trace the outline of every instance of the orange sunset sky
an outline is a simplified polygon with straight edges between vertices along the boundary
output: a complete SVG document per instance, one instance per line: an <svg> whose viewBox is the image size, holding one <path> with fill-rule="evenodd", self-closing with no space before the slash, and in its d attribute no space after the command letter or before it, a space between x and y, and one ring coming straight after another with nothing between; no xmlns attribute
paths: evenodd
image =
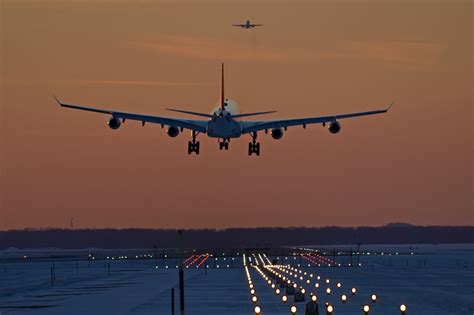
<svg viewBox="0 0 474 315"><path fill-rule="evenodd" d="M377 225L400 221L425 225L474 225L473 198L473 2L468 0L363 1L226 1L44 1L0 0L0 229L31 227L67 227L73 215L76 227L189 227ZM389 114L342 121L342 133L333 135L319 125L290 128L281 141L261 133L262 156L247 156L248 135L231 142L230 151L219 151L217 141L201 135L201 155L187 156L188 131L172 139L158 126L128 121L116 132L106 127L108 116L59 108L52 98L53 93L66 102L140 113L177 116L165 110L166 106L208 113L217 102L220 61L226 64L226 95L239 102L242 112L279 110L267 119L325 115L382 108L395 101ZM247 20L265 24L261 29L243 30L229 26Z"/></svg>

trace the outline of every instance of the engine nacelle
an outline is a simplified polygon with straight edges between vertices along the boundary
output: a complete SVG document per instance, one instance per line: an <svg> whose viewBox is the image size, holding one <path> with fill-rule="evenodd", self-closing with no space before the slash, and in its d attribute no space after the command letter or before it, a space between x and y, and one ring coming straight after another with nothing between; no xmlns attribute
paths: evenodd
<svg viewBox="0 0 474 315"><path fill-rule="evenodd" d="M336 134L340 132L341 128L341 126L339 122L335 121L333 122L331 122L328 127L329 131L333 134Z"/></svg>
<svg viewBox="0 0 474 315"><path fill-rule="evenodd" d="M180 131L179 128L172 126L171 126L167 129L167 133L170 137L174 137L178 136Z"/></svg>
<svg viewBox="0 0 474 315"><path fill-rule="evenodd" d="M282 138L284 133L282 128L275 128L271 130L271 135L274 139L278 139L277 140Z"/></svg>
<svg viewBox="0 0 474 315"><path fill-rule="evenodd" d="M120 119L113 117L111 117L108 122L108 126L112 129L117 129L121 126L121 122Z"/></svg>

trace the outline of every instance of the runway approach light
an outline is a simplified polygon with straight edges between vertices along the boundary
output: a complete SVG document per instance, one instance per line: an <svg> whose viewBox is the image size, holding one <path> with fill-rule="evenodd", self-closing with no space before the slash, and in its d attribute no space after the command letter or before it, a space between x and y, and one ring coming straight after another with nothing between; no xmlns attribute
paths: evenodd
<svg viewBox="0 0 474 315"><path fill-rule="evenodd" d="M330 278L326 279L326 283L329 284L330 283L330 279L328 279Z"/></svg>
<svg viewBox="0 0 474 315"><path fill-rule="evenodd" d="M282 298L282 302L285 303L288 301L288 297L285 295L283 295Z"/></svg>
<svg viewBox="0 0 474 315"><path fill-rule="evenodd" d="M281 291L279 291L281 290L277 288L275 291L276 295L279 295Z"/></svg>
<svg viewBox="0 0 474 315"><path fill-rule="evenodd" d="M341 283L337 283L337 288L341 288L342 284L341 286Z"/></svg>
<svg viewBox="0 0 474 315"><path fill-rule="evenodd" d="M256 303L258 299L257 298L256 296L252 296L252 302L255 303Z"/></svg>
<svg viewBox="0 0 474 315"><path fill-rule="evenodd" d="M405 315L407 310L407 308L405 304L401 304L400 307L400 309L401 315Z"/></svg>
<svg viewBox="0 0 474 315"><path fill-rule="evenodd" d="M291 314L296 314L297 312L297 308L294 304L293 306L291 306L290 310Z"/></svg>
<svg viewBox="0 0 474 315"><path fill-rule="evenodd" d="M319 288L319 283L315 283L314 287L315 285L315 288Z"/></svg>
<svg viewBox="0 0 474 315"><path fill-rule="evenodd" d="M327 295L330 295L331 294L331 290L332 289L328 288L326 290Z"/></svg>
<svg viewBox="0 0 474 315"><path fill-rule="evenodd" d="M370 310L370 306L368 305L364 305L363 308L364 314L367 315L368 315Z"/></svg>
<svg viewBox="0 0 474 315"><path fill-rule="evenodd" d="M253 296L255 294L255 290L253 289L252 288L250 292Z"/></svg>
<svg viewBox="0 0 474 315"><path fill-rule="evenodd" d="M316 295L312 295L311 298L312 301L315 302L317 301L317 296Z"/></svg>
<svg viewBox="0 0 474 315"><path fill-rule="evenodd" d="M376 303L377 299L377 295L376 294L372 294L371 299L373 303Z"/></svg>
<svg viewBox="0 0 474 315"><path fill-rule="evenodd" d="M334 307L331 305L327 305L326 309L326 313L327 315L331 315L333 312L334 311Z"/></svg>
<svg viewBox="0 0 474 315"><path fill-rule="evenodd" d="M351 290L352 295L355 295L357 291L357 289L353 287Z"/></svg>
<svg viewBox="0 0 474 315"><path fill-rule="evenodd" d="M341 297L341 299L342 303L346 303L347 301L347 297L344 293Z"/></svg>
<svg viewBox="0 0 474 315"><path fill-rule="evenodd" d="M255 306L254 310L255 314L260 314L261 313L261 309L260 306Z"/></svg>

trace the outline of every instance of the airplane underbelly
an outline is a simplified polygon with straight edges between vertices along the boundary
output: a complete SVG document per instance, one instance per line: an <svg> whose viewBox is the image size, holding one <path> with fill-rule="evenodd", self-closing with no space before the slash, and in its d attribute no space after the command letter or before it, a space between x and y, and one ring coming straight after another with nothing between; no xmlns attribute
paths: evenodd
<svg viewBox="0 0 474 315"><path fill-rule="evenodd" d="M209 122L207 128L207 133L209 137L220 138L235 138L240 137L242 129L241 130L241 125L239 122L232 120L229 121L225 118L221 118Z"/></svg>

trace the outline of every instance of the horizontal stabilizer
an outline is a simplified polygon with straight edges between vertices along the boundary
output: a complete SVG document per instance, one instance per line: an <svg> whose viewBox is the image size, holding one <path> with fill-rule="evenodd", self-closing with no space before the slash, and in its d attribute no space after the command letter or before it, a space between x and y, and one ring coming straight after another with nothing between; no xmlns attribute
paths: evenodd
<svg viewBox="0 0 474 315"><path fill-rule="evenodd" d="M268 114L278 112L276 111L263 111L265 112L260 112L248 113L232 115L233 118L237 118L244 117L260 115Z"/></svg>
<svg viewBox="0 0 474 315"><path fill-rule="evenodd" d="M203 113L189 111L176 109L171 109L167 108L168 111L178 112L181 113L188 114L192 115L206 117L211 118L215 117L211 114Z"/></svg>

